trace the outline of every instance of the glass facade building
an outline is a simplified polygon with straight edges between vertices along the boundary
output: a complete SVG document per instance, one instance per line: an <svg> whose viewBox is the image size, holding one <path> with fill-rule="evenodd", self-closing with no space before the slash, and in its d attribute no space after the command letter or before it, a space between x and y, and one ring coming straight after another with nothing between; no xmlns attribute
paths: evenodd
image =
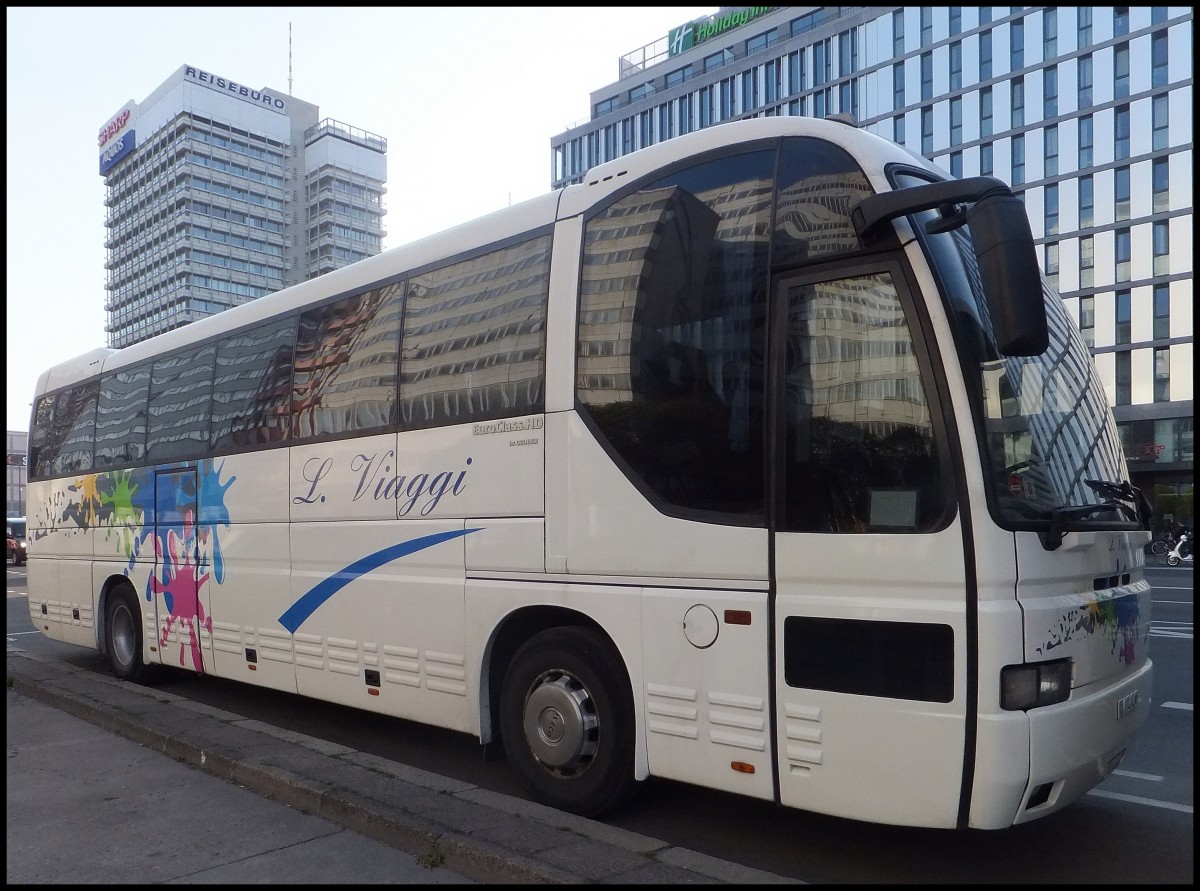
<svg viewBox="0 0 1200 891"><path fill-rule="evenodd" d="M253 88L185 64L141 103L130 101L99 130L100 171L106 186L107 345L118 349L380 252L382 246L387 143L384 138L319 115L318 107L279 91Z"/></svg>
<svg viewBox="0 0 1200 891"><path fill-rule="evenodd" d="M639 148L728 120L771 115L850 115L861 127L899 142L956 176L992 175L1009 183L1026 205L1045 271L1089 345L1117 419L1134 483L1151 495L1159 525L1193 518L1193 392L1192 7L948 7L724 7L711 16L687 22L618 60L618 80L591 93L591 118L551 138L552 186L583 182L589 169Z"/></svg>

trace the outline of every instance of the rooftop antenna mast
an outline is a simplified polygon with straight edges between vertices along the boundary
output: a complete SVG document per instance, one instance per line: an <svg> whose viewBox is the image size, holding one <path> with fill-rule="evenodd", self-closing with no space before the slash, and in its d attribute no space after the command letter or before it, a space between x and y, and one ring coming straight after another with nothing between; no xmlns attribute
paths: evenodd
<svg viewBox="0 0 1200 891"><path fill-rule="evenodd" d="M292 96L292 23L289 22L288 55L289 79L288 77L289 91L289 96Z"/></svg>

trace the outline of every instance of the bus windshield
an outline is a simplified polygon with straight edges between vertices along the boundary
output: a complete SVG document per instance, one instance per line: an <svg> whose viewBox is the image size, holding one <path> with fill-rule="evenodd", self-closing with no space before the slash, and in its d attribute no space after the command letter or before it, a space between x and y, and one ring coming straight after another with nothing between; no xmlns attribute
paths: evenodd
<svg viewBox="0 0 1200 891"><path fill-rule="evenodd" d="M1049 521L1059 509L1111 503L1119 490L1132 489L1116 426L1090 356L1077 329L1067 315L1060 297L1043 281L1051 346L1041 357L1000 357L978 363L982 396L980 410L984 422L988 485L1000 520L1011 524L1025 520ZM1137 502L1131 498L1115 497L1122 509L1091 514L1080 511L1077 520L1137 522Z"/></svg>
<svg viewBox="0 0 1200 891"><path fill-rule="evenodd" d="M958 351L980 430L989 504L997 522L1006 528L1066 531L1072 528L1139 529L1142 498L1131 483L1116 425L1090 355L1056 291L1042 278L1043 299L1046 307L1049 346L1040 356L1003 356L995 340L968 226L931 234L925 226L938 215L931 211L912 215L916 233L937 279L952 320ZM904 175L902 185L918 185L928 180ZM1047 539L1048 547L1058 547L1058 541Z"/></svg>

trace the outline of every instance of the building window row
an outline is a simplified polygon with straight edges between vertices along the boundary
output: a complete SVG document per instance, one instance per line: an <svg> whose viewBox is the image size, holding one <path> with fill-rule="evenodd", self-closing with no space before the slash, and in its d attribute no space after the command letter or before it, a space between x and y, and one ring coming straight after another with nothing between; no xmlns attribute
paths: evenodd
<svg viewBox="0 0 1200 891"><path fill-rule="evenodd" d="M895 10L891 15L892 55L897 59L917 49L926 49L964 34L963 6L922 7L911 15L919 21L919 41L917 47L906 41L906 9ZM1084 49L1094 44L1094 7L1078 7L1072 12L1069 7L1046 7L1040 11L1042 52L1042 59L1052 58L1060 53L1059 34L1061 26L1077 34L1073 48ZM990 36L993 30L1006 28L1013 70L1019 70L1027 60L1025 50L1028 24L1037 22L1038 13L1021 7L1009 7L1011 19L1007 24L997 24L993 27L992 7L966 7L977 11L977 21L966 25L966 32L981 29L980 34ZM1130 7L1113 7L1112 12L1112 38L1128 36L1130 27ZM1150 26L1167 23L1169 16L1169 7L1150 7ZM935 17L940 9L946 9L946 31L936 28Z"/></svg>
<svg viewBox="0 0 1200 891"><path fill-rule="evenodd" d="M279 175L274 175L262 170L199 154L191 154L188 159L189 163L193 163L201 167L221 172L257 183L276 187L282 189L284 185L284 178Z"/></svg>
<svg viewBox="0 0 1200 891"><path fill-rule="evenodd" d="M245 259L193 249L189 257L193 262L244 273L271 280L275 290L282 288L283 269Z"/></svg>
<svg viewBox="0 0 1200 891"><path fill-rule="evenodd" d="M281 257L284 253L282 245L201 226L191 225L188 230L192 238L201 241L208 241L216 244L220 244L277 257Z"/></svg>
<svg viewBox="0 0 1200 891"><path fill-rule="evenodd" d="M912 62L919 68L921 101L927 101L947 90L954 91L964 88L963 41L953 41L947 46L948 59L939 59L934 55L942 50L925 50ZM1043 117L1051 118L1059 114L1059 95L1060 67L1074 66L1078 98L1077 109L1087 109L1094 102L1094 56L1089 52L1074 58L1046 65L1039 69L1043 79ZM1149 89L1169 84L1169 38L1165 29L1152 35ZM1124 43L1114 47L1112 55L1112 99L1128 98L1131 89L1130 44ZM994 77L992 38L991 30L980 33L974 47L978 62L978 82L981 86ZM893 112L906 107L904 87L909 60L897 55L891 65ZM948 70L946 83L934 85L934 68ZM1046 53L1043 58L1053 60L1055 53ZM1016 66L1011 70L1018 72L1025 66Z"/></svg>
<svg viewBox="0 0 1200 891"><path fill-rule="evenodd" d="M835 96L820 87L839 79L858 71L858 26L722 80L714 96L713 86L661 104L656 112L630 117L603 128L603 144L594 147L586 136L571 141L555 149L555 184L581 176L590 167L659 141L739 115L806 114L823 117L838 111L858 116L861 85L856 80L840 83ZM1049 65L1040 71L1042 119L1055 118L1060 112L1060 65ZM1025 77L1016 77L1009 82L1009 126L1018 128L1026 125ZM919 54L920 94L923 102L931 101L947 87L935 83L933 50ZM1077 60L1079 107L1090 107L1093 90L1093 57L1088 53ZM1060 10L1052 8L1042 12L1043 57L1057 53ZM1151 36L1155 84L1167 82L1167 33L1163 31ZM892 104L896 112L907 106L906 65L901 60L890 67ZM1010 49L1018 68L1024 67L1024 38L1031 15L1011 19ZM1119 97L1128 80L1128 42L1113 47L1114 89ZM949 43L949 90L962 89L962 41ZM980 91L981 138L990 135L994 127L991 84ZM979 33L980 77L991 77L992 51L991 28ZM1128 106L1118 110L1116 145L1119 158L1128 156ZM901 9L892 14L894 50L902 53L905 13ZM729 49L706 56L703 71L725 66L737 57ZM1078 10L1081 47L1091 44L1091 10ZM772 47L779 35L774 30L750 38L747 44L757 52ZM929 47L934 9L921 9L922 48ZM683 83L696 73L689 64L667 74L667 86ZM653 82L633 86L630 101L654 94ZM1090 152L1090 133L1080 143L1081 166ZM949 36L961 34L961 6L948 15L959 24ZM807 90L809 77L817 93L797 98L796 92ZM961 145L964 136L956 129L949 146ZM1166 12L1154 12L1153 23L1166 23ZM1165 95L1161 110L1156 108L1156 120L1166 110ZM893 123L893 134L904 125Z"/></svg>
<svg viewBox="0 0 1200 891"><path fill-rule="evenodd" d="M285 167L285 155L279 151L270 151L241 139L230 138L215 132L200 128L194 128L189 131L187 135L200 142L221 148L234 153L265 162L281 170Z"/></svg>
<svg viewBox="0 0 1200 891"><path fill-rule="evenodd" d="M192 176L189 180L190 186L198 190L235 199L250 204L281 212L284 208L284 201L257 192L211 181L200 177Z"/></svg>

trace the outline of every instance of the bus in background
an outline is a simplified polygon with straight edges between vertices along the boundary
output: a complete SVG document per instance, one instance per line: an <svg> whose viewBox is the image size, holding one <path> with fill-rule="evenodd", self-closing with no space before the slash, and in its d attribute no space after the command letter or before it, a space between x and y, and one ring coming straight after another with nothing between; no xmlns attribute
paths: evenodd
<svg viewBox="0 0 1200 891"><path fill-rule="evenodd" d="M51 638L101 650L117 677L137 682L168 665L461 731L498 745L534 800L591 816L625 806L643 781L656 776L856 820L917 827L1000 829L1061 810L1113 771L1145 718L1151 690L1150 589L1143 572L1149 507L1130 481L1110 407L1084 344L1057 295L1042 279L1022 202L996 178L952 179L898 146L844 122L773 116L703 129L596 167L587 180L117 351L97 350L40 375L31 419L29 604L34 624Z"/></svg>

